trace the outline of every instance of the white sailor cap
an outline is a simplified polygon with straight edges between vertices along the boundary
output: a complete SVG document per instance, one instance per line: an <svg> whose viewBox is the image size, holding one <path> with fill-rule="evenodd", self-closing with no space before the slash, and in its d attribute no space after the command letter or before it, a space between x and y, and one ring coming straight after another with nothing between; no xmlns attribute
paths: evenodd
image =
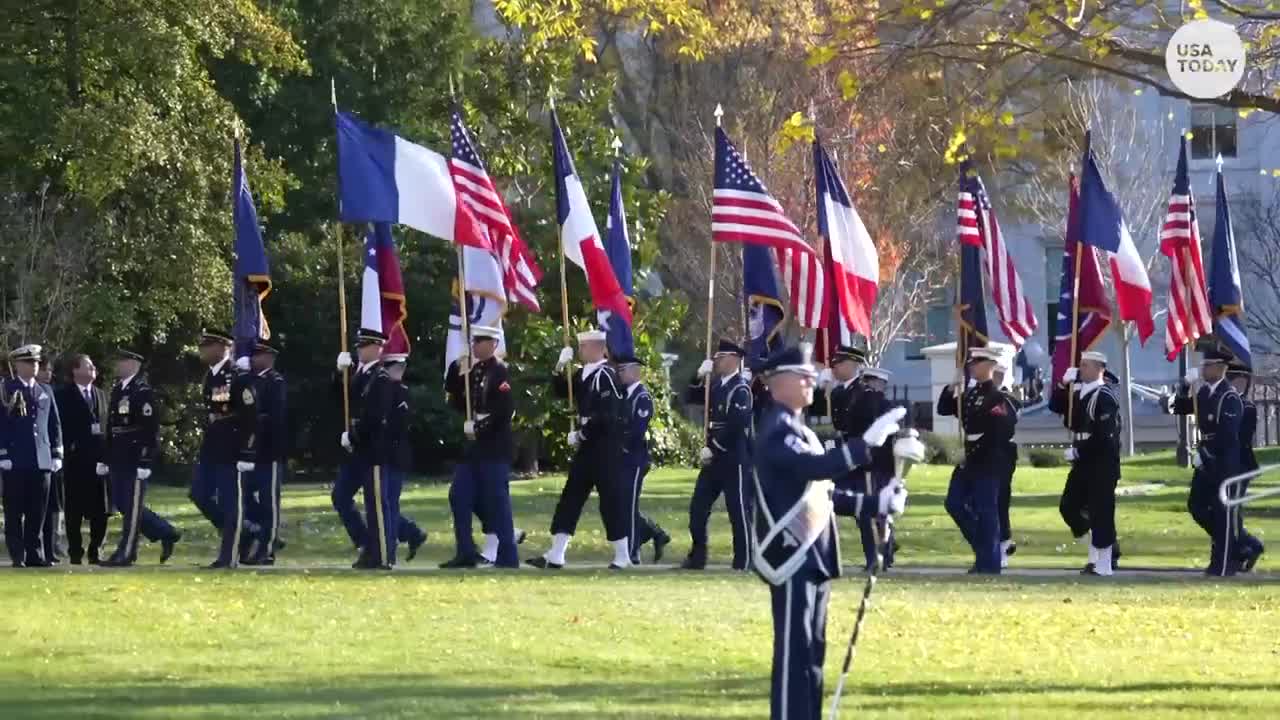
<svg viewBox="0 0 1280 720"><path fill-rule="evenodd" d="M860 374L863 377L868 377L880 379L888 382L892 375L891 371L877 367L863 367Z"/></svg>
<svg viewBox="0 0 1280 720"><path fill-rule="evenodd" d="M598 329L585 331L577 333L577 341L580 343L594 341L604 342L606 339L606 332Z"/></svg>
<svg viewBox="0 0 1280 720"><path fill-rule="evenodd" d="M473 341L477 339L486 339L501 340L504 332L499 328L490 326L478 325L471 325L470 330Z"/></svg>
<svg viewBox="0 0 1280 720"><path fill-rule="evenodd" d="M997 371L1008 374L1012 371L1014 357L1010 354L1001 354L997 362Z"/></svg>
<svg viewBox="0 0 1280 720"><path fill-rule="evenodd" d="M38 344L28 344L17 348L10 352L9 358L14 361L33 361L37 362L41 360L43 348Z"/></svg>
<svg viewBox="0 0 1280 720"><path fill-rule="evenodd" d="M407 364L409 353L391 353L381 355L381 360L385 365L402 364Z"/></svg>
<svg viewBox="0 0 1280 720"><path fill-rule="evenodd" d="M969 362L988 361L999 362L1003 354L1000 350L986 347L976 347L969 350Z"/></svg>
<svg viewBox="0 0 1280 720"><path fill-rule="evenodd" d="M1094 351L1085 351L1081 353L1081 361L1088 360L1097 362L1104 365L1107 364L1107 357L1104 352Z"/></svg>

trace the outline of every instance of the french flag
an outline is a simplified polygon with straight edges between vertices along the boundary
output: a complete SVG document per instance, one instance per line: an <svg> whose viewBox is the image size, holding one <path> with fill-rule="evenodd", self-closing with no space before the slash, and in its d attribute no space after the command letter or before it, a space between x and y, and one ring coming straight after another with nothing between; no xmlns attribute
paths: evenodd
<svg viewBox="0 0 1280 720"><path fill-rule="evenodd" d="M1121 321L1134 321L1138 330L1140 342L1144 344L1154 331L1154 322L1151 313L1153 294L1144 264L1124 221L1117 200L1106 188L1090 145L1090 135L1086 133L1079 202L1081 242L1107 251L1116 292L1117 308Z"/></svg>
<svg viewBox="0 0 1280 720"><path fill-rule="evenodd" d="M602 242L583 187L577 174L554 109L551 110L551 122L558 222L560 226L562 250L566 258L582 269L586 275L593 304L596 310L600 328L609 328L613 317L622 318L629 328L632 322L631 308L627 298L620 286Z"/></svg>
<svg viewBox="0 0 1280 720"><path fill-rule="evenodd" d="M836 165L817 140L813 143L818 205L817 214L819 234L827 239L828 266L834 271L831 280L840 315L849 328L865 337L871 336L871 314L877 298L879 275L878 255L872 239L854 207L850 196L838 173Z"/></svg>

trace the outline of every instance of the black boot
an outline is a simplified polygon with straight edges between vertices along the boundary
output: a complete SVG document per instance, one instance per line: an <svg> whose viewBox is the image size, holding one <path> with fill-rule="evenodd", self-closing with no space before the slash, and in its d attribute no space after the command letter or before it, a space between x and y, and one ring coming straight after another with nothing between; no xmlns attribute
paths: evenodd
<svg viewBox="0 0 1280 720"><path fill-rule="evenodd" d="M705 569L707 562L707 549L705 545L694 545L691 549L679 568L685 570L701 570Z"/></svg>
<svg viewBox="0 0 1280 720"><path fill-rule="evenodd" d="M661 560L664 554L666 546L669 545L672 539L669 534L664 531L658 527L658 531L653 540L654 557L653 561L656 565Z"/></svg>

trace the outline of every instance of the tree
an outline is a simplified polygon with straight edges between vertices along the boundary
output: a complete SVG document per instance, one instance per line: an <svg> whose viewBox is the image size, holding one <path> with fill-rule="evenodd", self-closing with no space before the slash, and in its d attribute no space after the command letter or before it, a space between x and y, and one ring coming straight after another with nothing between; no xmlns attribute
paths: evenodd
<svg viewBox="0 0 1280 720"><path fill-rule="evenodd" d="M1267 199L1253 194L1232 196L1233 223L1237 236L1237 250L1245 296L1245 318L1248 330L1253 334L1253 350L1256 370L1266 369L1274 371L1274 359L1265 367L1261 361L1266 356L1271 356L1280 345L1280 280L1276 276L1276 268L1280 266L1280 190L1275 190ZM1206 234L1214 232L1212 228L1204 227Z"/></svg>

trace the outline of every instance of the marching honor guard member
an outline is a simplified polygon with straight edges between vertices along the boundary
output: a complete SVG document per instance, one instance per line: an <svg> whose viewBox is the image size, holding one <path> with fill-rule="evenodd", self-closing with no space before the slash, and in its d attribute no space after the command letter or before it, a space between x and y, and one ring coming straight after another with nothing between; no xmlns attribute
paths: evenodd
<svg viewBox="0 0 1280 720"><path fill-rule="evenodd" d="M164 563L170 558L181 535L168 521L151 511L145 504L145 493L159 445L159 424L158 411L151 387L140 373L143 357L135 352L121 349L117 363L117 380L113 386L109 402L107 445L105 463L99 463L96 468L97 475L110 477L113 502L120 512L122 519L121 538L113 554L101 565L122 567L136 563L139 536L162 543L160 563Z"/></svg>
<svg viewBox="0 0 1280 720"><path fill-rule="evenodd" d="M640 564L640 547L650 541L654 542L654 563L660 561L671 538L665 531L639 510L639 502L645 478L650 467L650 455L648 443L648 427L654 411L652 398L641 380L642 362L632 354L614 360L626 399L628 421L624 431L620 480L620 488L627 505L628 539L633 564Z"/></svg>
<svg viewBox="0 0 1280 720"><path fill-rule="evenodd" d="M42 531L42 539L45 560L51 565L56 566L67 557L67 548L64 534L65 530L64 514L66 506L64 472L60 469L50 473L50 485ZM52 411L58 416L58 422L61 427L61 411L57 401L57 394L54 385L52 361L46 359L37 368L36 381L46 393L50 394L54 399Z"/></svg>
<svg viewBox="0 0 1280 720"><path fill-rule="evenodd" d="M107 425L108 409L106 394L93 384L97 377L96 367L89 356L81 354L72 357L70 363L71 383L62 386L56 391L66 458L63 470L66 506L66 528L71 564L81 564L86 558L90 564L99 564L111 509L110 486L107 478L96 473L97 464L105 462L105 433ZM86 520L89 526L89 540L86 548L81 529Z"/></svg>
<svg viewBox="0 0 1280 720"><path fill-rule="evenodd" d="M1107 576L1113 575L1116 560L1115 493L1120 476L1120 435L1122 426L1119 411L1119 403L1112 388L1105 381L1107 357L1102 352L1086 351L1081 354L1080 368L1067 368L1061 383L1055 388L1050 400L1050 410L1062 415L1064 424L1072 434L1072 446L1064 450L1064 456L1071 465L1061 497L1060 513L1074 537L1079 540L1087 538L1089 543L1088 561L1081 574ZM1070 403L1071 415L1067 416ZM1069 404L1069 392L1073 397Z"/></svg>
<svg viewBox="0 0 1280 720"><path fill-rule="evenodd" d="M1008 396L993 383L993 373L1002 353L993 349L979 347L970 349L968 368L974 384L963 392L961 403L956 402L960 384L945 387L941 392L936 407L939 416L960 415L965 436L965 457L953 472L945 503L945 507L974 553L976 562L970 572L984 574L1000 574L1001 564L998 500L1000 479L1007 459L1008 445L1014 435L1017 419L1017 409Z"/></svg>
<svg viewBox="0 0 1280 720"><path fill-rule="evenodd" d="M16 349L8 355L15 376L3 382L3 423L0 429L0 469L3 473L3 494L6 543L13 567L47 567L54 563L46 556L43 529L49 498L51 474L61 470L63 450L59 418L52 391L35 380L42 357L42 346L31 344Z"/></svg>
<svg viewBox="0 0 1280 720"><path fill-rule="evenodd" d="M385 433L383 437L387 479L386 494L388 528L394 535L389 544L390 565L396 563L397 541L409 543L409 550L405 560L411 562L427 539L427 533L421 529L413 519L401 513L400 502L404 483L413 466L411 441L409 435L411 416L409 391L405 379L409 353L383 354L382 359L391 383L391 396Z"/></svg>
<svg viewBox="0 0 1280 720"><path fill-rule="evenodd" d="M231 467L225 462L220 463L214 460L219 453L219 443L234 445L236 441L225 436L236 429L228 424L215 428L212 420L219 415L218 409L229 407L231 399L231 388L235 375L235 367L229 353L233 342L229 335L213 332L204 332L199 343L199 353L202 361L209 369L203 380L202 395L206 410L206 423L189 494L194 505L215 529L221 530L224 513L218 491L220 483L226 484L224 477L234 472L233 465L237 458L231 460Z"/></svg>
<svg viewBox="0 0 1280 720"><path fill-rule="evenodd" d="M1189 370L1180 392L1171 402L1171 411L1176 414L1195 414L1201 440L1192 458L1194 470L1188 501L1188 511L1196 522L1211 538L1210 558L1206 573L1213 576L1233 576L1239 568L1237 528L1231 511L1220 500L1219 492L1222 482L1240 472L1242 451L1241 426L1244 411L1241 397L1233 385L1225 380L1227 365L1232 358L1229 352L1215 349L1204 353L1201 370Z"/></svg>
<svg viewBox="0 0 1280 720"><path fill-rule="evenodd" d="M891 375L889 371L873 367L863 367L856 382L860 386L858 390L848 392L845 399L849 404L844 407L844 440L860 437L875 420L889 411L892 407L886 393ZM869 450L871 461L836 479L836 488L852 492L866 492L868 474L873 492L879 491L893 479L894 461L891 447L880 446ZM895 541L892 537L892 526L888 518L859 518L857 522L864 554L865 567L869 570L875 565L878 551L875 540L878 534L884 544L883 557L885 569L893 566ZM873 528L873 522L878 524L878 528Z"/></svg>
<svg viewBox="0 0 1280 720"><path fill-rule="evenodd" d="M894 408L871 423L862 437L846 439L828 451L804 423L803 410L812 402L816 372L799 348L787 348L772 356L762 367L773 400L761 419L755 457L754 491L757 496L753 570L770 585L774 634L770 717L776 720L817 720L821 717L827 616L831 580L840 575L841 559L833 503L849 506L849 514L862 519L904 511L907 491L897 479L875 494L835 490L830 479L871 461L870 449L884 444L898 430L905 408Z"/></svg>
<svg viewBox="0 0 1280 720"><path fill-rule="evenodd" d="M254 468L246 480L245 496L248 500L246 514L252 524L261 529L259 535L253 539L244 562L251 565L274 565L275 551L279 538L281 503L281 486L285 477L289 447L289 434L287 418L287 384L284 376L275 369L278 350L264 342L257 342L250 359L257 398L257 430Z"/></svg>
<svg viewBox="0 0 1280 720"><path fill-rule="evenodd" d="M1012 436L1006 446L1006 457L1001 472L998 500L1000 551L1002 567L1008 567L1009 557L1016 553L1017 548L1012 536L1010 516L1013 477L1016 471L1018 455L1018 444ZM1015 409L1021 410L1021 402L1011 393L1013 355L1003 353L993 373L993 381Z"/></svg>
<svg viewBox="0 0 1280 720"><path fill-rule="evenodd" d="M529 559L527 563L540 568L560 569L565 565L565 552L574 533L584 505L593 488L599 493L599 504L606 535L615 550L610 569L624 569L632 564L627 537L628 522L625 516L625 505L618 487L619 450L626 418L622 392L614 370L608 364L606 356L606 335L604 331L592 330L578 333L578 356L584 367L573 376L573 396L578 414L578 429L569 433L568 442L574 453L567 478L555 510L551 525L552 547L542 556ZM558 358L552 384L557 397L567 397L569 385L563 373L573 358L572 349L565 347Z"/></svg>
<svg viewBox="0 0 1280 720"><path fill-rule="evenodd" d="M751 541L748 524L754 500L750 482L753 404L750 382L740 372L745 350L727 339L721 339L712 360L704 360L698 370L699 383L688 388L687 401L703 403L705 395L704 383L712 382L710 396L710 420L706 435L706 444L700 451L701 469L691 498L689 510L689 529L693 546L680 567L691 570L703 570L707 564L708 524L715 501L723 493L731 525L733 548L732 569L747 570L751 554Z"/></svg>
<svg viewBox="0 0 1280 720"><path fill-rule="evenodd" d="M1251 369L1238 360L1233 360L1228 366L1227 377L1241 397L1243 408L1241 424L1241 463L1239 471L1243 473L1257 470L1259 466L1255 455L1254 448L1257 425L1257 409L1255 403L1248 397L1251 384ZM1232 509L1235 519L1238 548L1237 556L1242 570L1246 572L1252 571L1265 549L1261 541L1255 536L1246 531L1243 520L1243 505ZM1247 493L1249 483L1245 481L1240 488L1238 494Z"/></svg>
<svg viewBox="0 0 1280 720"><path fill-rule="evenodd" d="M455 534L455 556L440 566L447 569L470 568L489 563L501 568L518 568L519 564L509 487L511 465L514 447L512 424L514 413L514 399L508 367L496 354L502 331L496 327L471 325L471 356L465 355L451 363L446 377L446 390L450 405L459 412L466 412L466 391L464 376L469 384L473 418L464 422L464 433L467 438L463 462L456 467L449 494ZM484 530L498 539L492 562L477 551L472 534L472 515L480 515Z"/></svg>

